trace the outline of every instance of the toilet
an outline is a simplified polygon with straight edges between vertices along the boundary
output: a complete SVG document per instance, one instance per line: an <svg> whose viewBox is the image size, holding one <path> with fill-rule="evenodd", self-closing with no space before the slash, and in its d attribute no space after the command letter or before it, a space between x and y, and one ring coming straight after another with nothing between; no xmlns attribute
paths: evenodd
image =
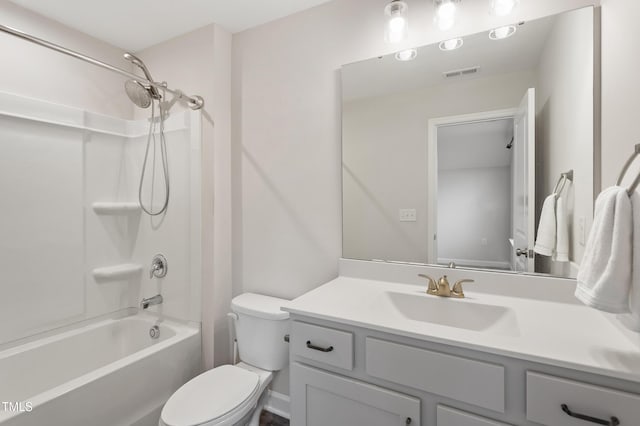
<svg viewBox="0 0 640 426"><path fill-rule="evenodd" d="M261 410L267 395L266 390L273 377L273 373L284 368L288 363L288 345L285 341L285 337L289 332L289 314L279 309L289 301L283 299L250 293L245 293L232 299L230 315L233 319L240 361L237 365L223 365L203 373L183 385L171 396L162 409L159 426L257 426Z"/></svg>

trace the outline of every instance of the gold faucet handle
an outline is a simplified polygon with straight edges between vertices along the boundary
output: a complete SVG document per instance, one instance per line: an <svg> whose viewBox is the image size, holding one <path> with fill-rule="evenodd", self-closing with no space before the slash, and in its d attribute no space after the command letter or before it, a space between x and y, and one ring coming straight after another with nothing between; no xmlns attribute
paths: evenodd
<svg viewBox="0 0 640 426"><path fill-rule="evenodd" d="M432 294L436 294L438 290L438 288L437 284L435 280L429 276L424 274L418 274L418 277L424 278L428 280L428 284L427 293Z"/></svg>
<svg viewBox="0 0 640 426"><path fill-rule="evenodd" d="M462 285L464 283L471 283L475 282L474 280L470 279L462 279L464 280L460 280L455 283L451 290L451 293L456 297L465 298L464 293Z"/></svg>

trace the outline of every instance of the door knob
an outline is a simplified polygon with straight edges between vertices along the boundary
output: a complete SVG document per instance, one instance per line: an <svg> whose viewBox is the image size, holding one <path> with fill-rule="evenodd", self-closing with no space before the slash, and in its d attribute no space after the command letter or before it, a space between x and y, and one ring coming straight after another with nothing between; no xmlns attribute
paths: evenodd
<svg viewBox="0 0 640 426"><path fill-rule="evenodd" d="M523 256L528 258L529 256L529 250L527 249L516 249L516 255L519 256Z"/></svg>

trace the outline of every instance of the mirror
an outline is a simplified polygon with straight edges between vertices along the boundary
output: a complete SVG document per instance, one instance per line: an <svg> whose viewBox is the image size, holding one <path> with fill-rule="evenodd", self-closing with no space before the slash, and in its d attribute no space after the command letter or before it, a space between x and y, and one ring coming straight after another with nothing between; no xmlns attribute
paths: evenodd
<svg viewBox="0 0 640 426"><path fill-rule="evenodd" d="M409 51L342 66L343 109L343 258L407 262L575 277L593 217L594 187L594 44L594 8L588 7L536 20L514 24L511 29L483 32L452 41L425 46ZM415 56L414 60L402 61L402 56Z"/></svg>

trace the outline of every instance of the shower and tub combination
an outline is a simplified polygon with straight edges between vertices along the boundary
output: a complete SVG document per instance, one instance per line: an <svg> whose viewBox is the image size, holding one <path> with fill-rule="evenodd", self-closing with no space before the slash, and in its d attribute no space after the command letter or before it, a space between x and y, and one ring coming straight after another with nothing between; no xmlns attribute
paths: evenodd
<svg viewBox="0 0 640 426"><path fill-rule="evenodd" d="M124 91L138 108L150 108L150 116L137 120L110 116L9 93L0 93L0 193L3 199L0 250L4 274L0 304L0 426L25 426L51 424L106 426L121 425L156 426L163 403L184 383L201 370L200 315L201 199L201 111L204 100L169 88L167 84L155 82L143 61L129 52L123 57L144 75L121 69L0 24L0 31L126 76Z"/></svg>

